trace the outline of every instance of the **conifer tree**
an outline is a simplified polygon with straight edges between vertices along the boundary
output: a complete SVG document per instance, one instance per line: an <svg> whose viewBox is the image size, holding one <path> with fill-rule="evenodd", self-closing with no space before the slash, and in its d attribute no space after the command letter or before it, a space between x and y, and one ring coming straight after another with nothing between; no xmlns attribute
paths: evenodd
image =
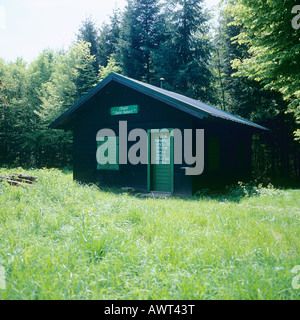
<svg viewBox="0 0 300 320"><path fill-rule="evenodd" d="M203 8L203 0L173 0L168 2L166 11L167 27L166 39L159 47L155 54L155 72L165 78L166 82L166 88L171 89L194 98L206 101L210 100L210 92L211 72L209 68L209 64L211 44L208 36L209 32L207 23L208 17Z"/></svg>
<svg viewBox="0 0 300 320"><path fill-rule="evenodd" d="M95 72L97 74L100 62L99 34L99 30L97 29L95 21L93 21L91 17L89 17L84 20L83 20L78 32L77 37L77 41L84 41L90 43L90 54L95 57L93 64L92 63Z"/></svg>
<svg viewBox="0 0 300 320"><path fill-rule="evenodd" d="M118 60L120 61L124 74L128 76L139 80L143 80L147 82L151 82L153 75L153 67L152 54L158 47L163 37L162 28L162 21L160 13L159 0L129 0L123 17L118 50Z"/></svg>
<svg viewBox="0 0 300 320"><path fill-rule="evenodd" d="M110 57L116 54L119 40L120 36L120 32L121 16L120 10L114 10L113 14L110 18L109 23L103 23L99 33L99 62L101 66L106 67L109 61Z"/></svg>

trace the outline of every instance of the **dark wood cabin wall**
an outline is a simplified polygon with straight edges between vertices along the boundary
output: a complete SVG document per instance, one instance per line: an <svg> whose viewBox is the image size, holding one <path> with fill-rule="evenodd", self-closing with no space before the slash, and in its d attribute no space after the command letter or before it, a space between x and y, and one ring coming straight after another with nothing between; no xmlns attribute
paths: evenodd
<svg viewBox="0 0 300 320"><path fill-rule="evenodd" d="M205 129L205 144L204 153L205 163L203 175L193 177L193 193L202 189L218 189L234 183L238 181L245 181L251 179L251 130L244 126L226 120L218 119L213 119L202 122L202 121L195 120L193 126L196 129ZM209 154L208 150L209 146L209 137L215 137L216 135L219 139L220 143L220 166L218 170L209 170ZM242 168L239 166L238 155L238 146L239 140L243 142L245 150L245 162Z"/></svg>
<svg viewBox="0 0 300 320"><path fill-rule="evenodd" d="M193 117L186 113L176 109L152 98L120 85L113 85L108 88L107 92L90 100L86 106L86 113L81 113L77 120L77 124L74 129L74 179L83 182L91 182L110 187L119 187L130 186L142 191L147 191L147 165L140 164L136 165L120 165L119 171L107 170L97 170L96 155L96 134L100 129L107 128L114 130L117 136L119 135L119 121L127 121L128 133L133 129L140 128L145 130L152 129L172 128L185 129L192 129L192 125ZM180 194L192 194L192 181L191 177L185 177L184 170L180 168L186 165L183 160L183 165L174 165L174 192ZM110 107L131 105L138 104L140 108L139 114L116 116L110 116ZM136 142L128 142L128 151Z"/></svg>
<svg viewBox="0 0 300 320"><path fill-rule="evenodd" d="M184 161L184 156L182 165L174 165L174 190L175 194L191 195L198 190L207 188L214 189L233 183L237 180L249 177L251 170L251 133L247 127L233 123L234 122L215 118L207 119L199 119L153 98L116 83L110 83L105 89L89 100L77 115L74 131L74 179L79 181L97 183L101 186L116 187L130 186L142 191L147 191L147 165L140 164L136 165L120 165L120 170L116 171L97 170L96 155L97 144L96 135L100 129L107 128L114 130L117 136L119 134L118 129L119 121L127 121L129 133L132 129L139 128L146 130L151 129L171 128L186 129L205 129L205 165L203 174L199 176L185 176L185 170L181 168L187 166ZM209 136L218 136L220 140L220 169L212 172L208 168L208 142ZM116 116L110 116L110 107L123 106L138 104L140 108L139 114ZM238 168L238 140L244 141L247 154L244 168ZM128 151L132 145L136 142L128 142ZM196 141L193 136L193 144Z"/></svg>

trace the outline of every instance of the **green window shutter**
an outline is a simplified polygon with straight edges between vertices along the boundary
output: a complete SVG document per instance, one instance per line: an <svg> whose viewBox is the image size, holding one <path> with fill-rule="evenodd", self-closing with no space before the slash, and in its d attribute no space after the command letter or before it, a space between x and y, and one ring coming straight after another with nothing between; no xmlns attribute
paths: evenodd
<svg viewBox="0 0 300 320"><path fill-rule="evenodd" d="M100 170L119 170L119 137L110 137L110 139L107 138L109 137L105 137L104 141L97 141L97 150L103 144L108 142L108 148L105 152L105 157L109 156L108 161L106 164L101 164L97 161L97 169ZM112 152L113 149L114 151L114 146L116 146L115 151L116 152Z"/></svg>

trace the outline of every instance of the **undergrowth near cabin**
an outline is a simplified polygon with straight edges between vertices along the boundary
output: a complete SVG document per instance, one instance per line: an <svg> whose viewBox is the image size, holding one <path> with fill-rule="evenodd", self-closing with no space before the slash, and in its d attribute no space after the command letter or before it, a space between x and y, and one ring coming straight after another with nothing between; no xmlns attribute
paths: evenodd
<svg viewBox="0 0 300 320"><path fill-rule="evenodd" d="M14 170L0 169L0 175L19 173L36 176L38 180L33 185L11 186L6 181L0 182L0 265L5 271L5 289L0 289L0 299L292 299L300 299L300 290L294 287L296 274L292 273L293 268L300 264L299 250L300 240L299 218L300 210L300 190L293 189L280 190L275 187L240 183L221 194L212 194L205 190L199 191L196 196L187 198L173 197L163 199L141 198L137 195L114 190L106 190L93 185L82 185L72 181L72 173L55 170L23 170L19 168Z"/></svg>

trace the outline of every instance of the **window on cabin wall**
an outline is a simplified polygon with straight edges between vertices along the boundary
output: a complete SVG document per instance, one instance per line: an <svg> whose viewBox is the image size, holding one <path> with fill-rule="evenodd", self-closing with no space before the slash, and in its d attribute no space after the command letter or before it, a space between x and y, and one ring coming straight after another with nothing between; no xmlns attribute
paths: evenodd
<svg viewBox="0 0 300 320"><path fill-rule="evenodd" d="M220 169L220 140L218 136L209 136L208 141L208 167L209 171L215 171Z"/></svg>
<svg viewBox="0 0 300 320"><path fill-rule="evenodd" d="M119 137L106 137L105 136L104 141L97 141L97 169L100 170L119 170ZM101 162L105 162L106 163L101 163ZM102 147L101 149L99 148Z"/></svg>

